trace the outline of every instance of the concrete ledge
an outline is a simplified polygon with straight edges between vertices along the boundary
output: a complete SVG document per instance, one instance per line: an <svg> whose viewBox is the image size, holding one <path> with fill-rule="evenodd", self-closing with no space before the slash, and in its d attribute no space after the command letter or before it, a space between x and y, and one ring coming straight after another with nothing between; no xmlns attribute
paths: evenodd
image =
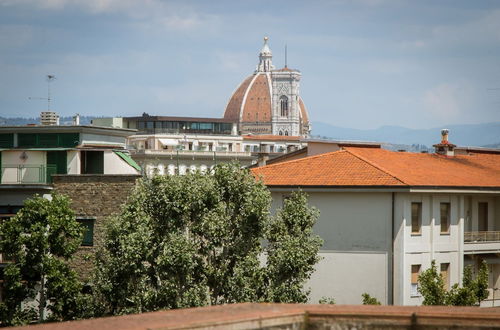
<svg viewBox="0 0 500 330"><path fill-rule="evenodd" d="M134 329L267 329L420 329L500 329L500 310L493 308L463 307L425 307L391 306L310 305L300 304L272 304L244 303L238 304L162 311L131 315L58 323L43 324L16 328L20 329L70 329L74 330L117 329L129 330Z"/></svg>

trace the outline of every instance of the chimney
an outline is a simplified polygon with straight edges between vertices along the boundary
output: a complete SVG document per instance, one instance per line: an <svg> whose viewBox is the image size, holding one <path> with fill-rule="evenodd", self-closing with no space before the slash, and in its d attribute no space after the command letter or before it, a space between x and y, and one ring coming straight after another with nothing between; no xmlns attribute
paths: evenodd
<svg viewBox="0 0 500 330"><path fill-rule="evenodd" d="M448 138L449 134L449 129L442 129L441 132L441 142L438 144L433 145L437 154L449 156L454 156L454 149L457 146L449 142Z"/></svg>
<svg viewBox="0 0 500 330"><path fill-rule="evenodd" d="M74 116L73 117L73 126L79 126L80 124L80 116L78 113Z"/></svg>

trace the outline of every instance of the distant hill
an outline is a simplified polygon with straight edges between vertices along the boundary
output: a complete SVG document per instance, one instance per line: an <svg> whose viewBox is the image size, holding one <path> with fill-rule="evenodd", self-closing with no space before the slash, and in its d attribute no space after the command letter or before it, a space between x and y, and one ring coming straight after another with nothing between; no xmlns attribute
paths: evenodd
<svg viewBox="0 0 500 330"><path fill-rule="evenodd" d="M0 115L0 126L14 126L32 124L40 124L40 117L32 118L27 118L19 117L11 118L1 117ZM94 118L99 118L96 116L80 116L80 125L89 125ZM72 125L72 116L68 116L66 117L60 117L60 125Z"/></svg>
<svg viewBox="0 0 500 330"><path fill-rule="evenodd" d="M438 143L440 139L440 132L441 128L448 128L450 131L449 141L460 146L485 146L494 147L500 145L500 122L480 124L452 125L428 129L411 129L398 126L383 126L376 129L366 130L354 129L339 127L320 122L312 122L312 135L334 139L343 140L357 140L383 142L395 145L419 145L430 147L434 144Z"/></svg>

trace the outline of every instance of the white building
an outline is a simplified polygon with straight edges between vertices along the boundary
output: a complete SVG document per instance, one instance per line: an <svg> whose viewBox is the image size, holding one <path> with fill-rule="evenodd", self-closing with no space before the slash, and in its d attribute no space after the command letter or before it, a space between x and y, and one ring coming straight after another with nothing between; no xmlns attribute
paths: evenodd
<svg viewBox="0 0 500 330"><path fill-rule="evenodd" d="M96 174L111 175L120 174L135 175L139 174L141 169L131 158L125 149L127 137L134 134L135 130L84 126L37 126L6 126L0 127L0 217L11 216L22 206L25 199L31 197L36 193L47 196L52 190L52 174L58 174Z"/></svg>
<svg viewBox="0 0 500 330"><path fill-rule="evenodd" d="M488 263L490 274L490 299L484 303L490 305L495 289L500 287L500 151L477 148L455 148L445 140L435 148L445 154L423 154L387 151L374 145L343 147L339 150L253 169L255 176L261 176L272 193L274 209L278 208L291 191L301 189L309 194L309 202L321 211L315 230L325 241L320 253L323 257L310 281L312 302L317 302L322 296L332 297L340 304L361 304L361 294L367 292L385 304L419 305L423 301L417 290L417 279L420 272L430 267L431 261L435 259L448 287L461 281L464 266L470 264L476 267L482 259Z"/></svg>

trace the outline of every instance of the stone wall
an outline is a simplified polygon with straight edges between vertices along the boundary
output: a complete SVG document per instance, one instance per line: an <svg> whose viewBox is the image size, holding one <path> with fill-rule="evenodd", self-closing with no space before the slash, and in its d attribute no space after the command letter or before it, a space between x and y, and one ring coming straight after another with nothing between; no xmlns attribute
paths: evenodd
<svg viewBox="0 0 500 330"><path fill-rule="evenodd" d="M86 217L95 219L94 224L94 229L93 246L82 246L75 255L72 264L75 269L84 280L89 278L93 268L92 256L99 246L103 245L105 224L109 217L120 212L122 206L126 201L140 175L93 175L53 175L53 181L54 191L69 196L72 201L72 207L77 217Z"/></svg>

